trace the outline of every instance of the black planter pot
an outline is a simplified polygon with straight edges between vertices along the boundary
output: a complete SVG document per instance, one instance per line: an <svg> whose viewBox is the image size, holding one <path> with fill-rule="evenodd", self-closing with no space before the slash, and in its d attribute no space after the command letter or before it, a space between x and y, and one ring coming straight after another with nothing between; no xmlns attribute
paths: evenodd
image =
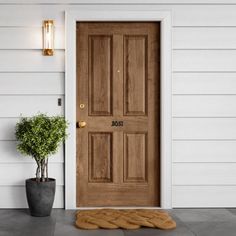
<svg viewBox="0 0 236 236"><path fill-rule="evenodd" d="M49 180L45 182L37 182L35 178L31 178L33 179L27 179L26 182L26 191L27 199L31 215L39 217L48 216L52 213L51 212L54 200L55 194L56 180L51 178L47 179Z"/></svg>

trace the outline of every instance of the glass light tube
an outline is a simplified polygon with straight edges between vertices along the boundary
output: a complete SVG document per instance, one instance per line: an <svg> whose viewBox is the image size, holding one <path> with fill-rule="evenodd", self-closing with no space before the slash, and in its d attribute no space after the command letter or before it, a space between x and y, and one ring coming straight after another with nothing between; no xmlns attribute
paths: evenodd
<svg viewBox="0 0 236 236"><path fill-rule="evenodd" d="M54 21L52 20L45 20L43 23L43 55L48 56L53 56L54 54Z"/></svg>

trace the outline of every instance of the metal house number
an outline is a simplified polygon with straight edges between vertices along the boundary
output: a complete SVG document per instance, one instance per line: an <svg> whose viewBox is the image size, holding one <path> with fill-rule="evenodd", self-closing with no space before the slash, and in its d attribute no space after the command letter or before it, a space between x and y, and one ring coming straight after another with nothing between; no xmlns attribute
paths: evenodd
<svg viewBox="0 0 236 236"><path fill-rule="evenodd" d="M118 121L114 120L116 121L112 121L112 125L110 126L116 126L114 127L123 126L123 121Z"/></svg>

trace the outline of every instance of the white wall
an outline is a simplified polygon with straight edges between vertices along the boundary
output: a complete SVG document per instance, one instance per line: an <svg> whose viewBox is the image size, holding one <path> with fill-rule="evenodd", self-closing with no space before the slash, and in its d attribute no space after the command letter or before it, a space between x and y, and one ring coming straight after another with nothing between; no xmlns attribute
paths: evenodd
<svg viewBox="0 0 236 236"><path fill-rule="evenodd" d="M33 175L35 166L31 160L20 156L15 150L14 125L21 113L28 116L40 111L52 114L63 114L65 106L57 107L57 98L64 98L64 12L68 9L94 9L109 10L113 9L158 10L171 10L173 17L173 207L236 207L236 66L236 0L210 0L206 1L194 0L155 0L143 1L127 0L123 7L120 3L125 1L112 1L120 4L94 4L99 1L63 0L22 0L19 5L17 0L0 0L0 166L0 207L25 207L24 179ZM54 57L43 57L41 50L41 26L44 19L54 19L56 23L56 51ZM52 159L50 165L51 175L57 178L57 193L54 207L63 207L63 186L64 180L63 171L64 159L62 150ZM108 3L104 0L99 2Z"/></svg>
<svg viewBox="0 0 236 236"><path fill-rule="evenodd" d="M14 132L14 126L20 115L26 116L30 116L39 112L45 112L51 115L57 114L64 115L64 29L63 24L57 25L56 32L56 55L53 57L44 57L41 50L42 44L42 20L51 18L50 14L45 12L45 6L34 6L33 9L29 6L10 5L0 5L0 200L0 208L19 208L27 206L26 201L24 185L24 180L35 175L35 165L33 160L29 157L22 157L16 150L16 144ZM49 166L50 175L56 178L57 182L56 197L54 207L64 207L64 202L63 198L64 194L64 161L63 148L61 147L59 153L52 157ZM62 106L58 106L58 98L62 99ZM63 12L61 12L61 17L63 20Z"/></svg>

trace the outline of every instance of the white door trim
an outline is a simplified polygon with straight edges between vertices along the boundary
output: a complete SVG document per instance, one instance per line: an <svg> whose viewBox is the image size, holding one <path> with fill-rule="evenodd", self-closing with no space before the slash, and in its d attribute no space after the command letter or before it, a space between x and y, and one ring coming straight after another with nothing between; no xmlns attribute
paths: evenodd
<svg viewBox="0 0 236 236"><path fill-rule="evenodd" d="M78 10L74 11L66 11L66 47L65 56L66 62L65 93L65 116L69 123L69 130L68 128L69 137L66 141L65 146L65 209L76 209L76 127L76 22L91 21L142 21L161 22L161 184L161 208L172 208L172 152L172 122L171 118L172 112L171 91L172 58L171 53L172 47L171 26L171 13L167 11L98 11L91 10L91 11Z"/></svg>

